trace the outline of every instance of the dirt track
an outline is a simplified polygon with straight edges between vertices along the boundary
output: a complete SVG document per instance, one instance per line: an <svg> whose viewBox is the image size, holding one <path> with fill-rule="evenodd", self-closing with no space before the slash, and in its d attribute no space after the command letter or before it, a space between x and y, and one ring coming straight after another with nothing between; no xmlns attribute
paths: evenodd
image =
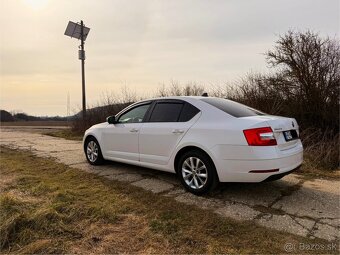
<svg viewBox="0 0 340 255"><path fill-rule="evenodd" d="M192 204L202 208L208 208L220 215L242 221L248 220L260 225L278 230L312 238L316 237L328 240L339 240L340 221L339 216L339 207L340 182L319 179L311 180L304 180L299 175L291 174L278 181L266 183L252 184L242 184L230 183L221 185L213 196L205 197L197 197L183 190L180 183L174 175L148 169L116 163L111 163L98 167L94 167L87 164L82 148L81 142L62 139L11 128L1 129L0 138L0 144L11 148L29 150L39 157L50 157L60 162L81 170L102 176L108 179L126 182L162 196L170 196L181 203Z"/></svg>
<svg viewBox="0 0 340 255"><path fill-rule="evenodd" d="M26 127L30 128L37 127L45 127L53 129L58 128L65 128L70 126L70 122L68 121L15 121L11 122L0 122L1 126L6 127L22 127L20 128Z"/></svg>

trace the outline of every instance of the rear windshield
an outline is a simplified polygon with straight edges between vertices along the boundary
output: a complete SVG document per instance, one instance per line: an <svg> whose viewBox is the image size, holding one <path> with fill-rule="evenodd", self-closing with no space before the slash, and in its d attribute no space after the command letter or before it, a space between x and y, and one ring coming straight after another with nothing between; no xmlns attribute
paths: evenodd
<svg viewBox="0 0 340 255"><path fill-rule="evenodd" d="M260 115L266 115L266 114L257 110L247 106L230 100L219 98L205 98L201 100L227 113L235 117L244 117Z"/></svg>

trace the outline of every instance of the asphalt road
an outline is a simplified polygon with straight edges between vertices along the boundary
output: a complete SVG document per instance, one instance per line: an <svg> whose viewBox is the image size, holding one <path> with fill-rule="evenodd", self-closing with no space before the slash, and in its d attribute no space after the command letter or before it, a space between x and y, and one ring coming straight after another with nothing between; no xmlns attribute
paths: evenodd
<svg viewBox="0 0 340 255"><path fill-rule="evenodd" d="M250 184L229 183L221 184L214 194L203 197L197 197L183 190L180 183L173 174L112 162L102 166L91 167L86 161L81 142L62 139L27 131L11 128L3 128L0 132L0 145L15 149L28 150L41 157L50 157L57 161L81 170L102 176L107 179L125 182L163 196L170 196L182 203L194 205L204 209L208 209L224 217L228 217L240 221L250 221L262 226L311 238L319 238L331 241L339 241L340 237L339 231L340 227L339 206L340 182L320 179L307 180L296 174L289 175L280 180L266 183Z"/></svg>

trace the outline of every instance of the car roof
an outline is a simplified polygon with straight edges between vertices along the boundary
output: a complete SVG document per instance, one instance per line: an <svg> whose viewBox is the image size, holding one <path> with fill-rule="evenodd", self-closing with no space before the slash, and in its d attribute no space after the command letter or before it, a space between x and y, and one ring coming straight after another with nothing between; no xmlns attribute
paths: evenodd
<svg viewBox="0 0 340 255"><path fill-rule="evenodd" d="M195 99L199 100L200 99L206 98L208 97L200 96L165 96L167 97L163 97L151 98L140 101L140 102L147 101L161 100L174 99L179 99L183 100L188 99Z"/></svg>

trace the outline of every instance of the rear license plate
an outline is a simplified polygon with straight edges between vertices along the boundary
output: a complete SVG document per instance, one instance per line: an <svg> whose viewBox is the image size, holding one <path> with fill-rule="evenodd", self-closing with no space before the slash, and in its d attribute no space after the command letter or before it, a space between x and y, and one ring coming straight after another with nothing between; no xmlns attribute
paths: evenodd
<svg viewBox="0 0 340 255"><path fill-rule="evenodd" d="M286 141L290 141L293 140L298 139L298 136L296 130L287 130L289 131L284 131L283 133Z"/></svg>

